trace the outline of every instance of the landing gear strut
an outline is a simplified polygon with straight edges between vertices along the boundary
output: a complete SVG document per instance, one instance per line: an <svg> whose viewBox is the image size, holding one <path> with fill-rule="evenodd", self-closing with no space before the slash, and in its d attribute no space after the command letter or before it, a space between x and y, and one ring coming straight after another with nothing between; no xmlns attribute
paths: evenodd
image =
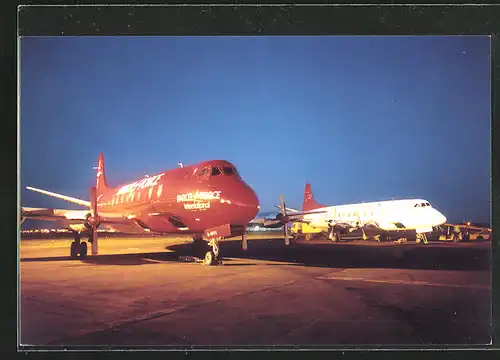
<svg viewBox="0 0 500 360"><path fill-rule="evenodd" d="M340 240L340 235L339 233L334 226L331 226L329 231L328 238L333 242L339 242Z"/></svg>
<svg viewBox="0 0 500 360"><path fill-rule="evenodd" d="M424 244L428 244L428 241L426 233L417 233L416 236L416 243L420 243L423 242Z"/></svg>
<svg viewBox="0 0 500 360"><path fill-rule="evenodd" d="M85 242L81 242L79 233L75 233L74 241L71 243L70 250L70 256L73 258L77 258L79 254L80 258L85 258L87 255L87 243Z"/></svg>
<svg viewBox="0 0 500 360"><path fill-rule="evenodd" d="M204 261L203 261L205 265L217 265L222 264L222 260L219 255L219 250L218 239L213 239L207 244L212 247L212 250L206 252L205 254Z"/></svg>

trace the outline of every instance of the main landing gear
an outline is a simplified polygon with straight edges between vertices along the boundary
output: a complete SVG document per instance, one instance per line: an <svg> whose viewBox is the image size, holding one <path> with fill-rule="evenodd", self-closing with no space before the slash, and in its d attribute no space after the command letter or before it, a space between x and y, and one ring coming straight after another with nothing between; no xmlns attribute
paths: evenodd
<svg viewBox="0 0 500 360"><path fill-rule="evenodd" d="M335 227L336 226L330 226L328 234L328 239L332 241L333 242L339 242L340 240L340 235L338 231Z"/></svg>
<svg viewBox="0 0 500 360"><path fill-rule="evenodd" d="M79 233L75 233L74 241L71 243L70 250L70 254L71 258L76 258L80 255L80 258L85 258L87 255L88 249L87 244L85 241L81 242L81 237ZM89 242L93 242L90 236L89 238Z"/></svg>
<svg viewBox="0 0 500 360"><path fill-rule="evenodd" d="M218 239L213 239L209 241L208 245L212 247L212 250L207 251L204 258L203 263L206 265L218 265L222 264L222 260L219 254L219 250Z"/></svg>

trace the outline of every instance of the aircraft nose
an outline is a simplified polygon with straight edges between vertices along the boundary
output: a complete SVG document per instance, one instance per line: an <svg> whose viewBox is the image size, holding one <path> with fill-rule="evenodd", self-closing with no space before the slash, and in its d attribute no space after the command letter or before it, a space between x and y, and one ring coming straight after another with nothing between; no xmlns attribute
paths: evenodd
<svg viewBox="0 0 500 360"><path fill-rule="evenodd" d="M236 206L234 215L246 224L256 216L259 210L259 201L257 195L250 187L246 186L239 191L236 202L234 200L234 205Z"/></svg>
<svg viewBox="0 0 500 360"><path fill-rule="evenodd" d="M438 211L436 211L436 219L438 220L438 224L436 225L441 225L446 223L447 221L446 217L441 213Z"/></svg>

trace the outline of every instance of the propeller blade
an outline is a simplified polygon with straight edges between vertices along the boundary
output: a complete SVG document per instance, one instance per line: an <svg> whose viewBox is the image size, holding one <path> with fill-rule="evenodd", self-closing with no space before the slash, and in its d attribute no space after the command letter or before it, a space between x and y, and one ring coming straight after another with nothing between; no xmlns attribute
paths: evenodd
<svg viewBox="0 0 500 360"><path fill-rule="evenodd" d="M284 199L284 197L281 193L280 198L280 203L281 211L284 217L288 216L287 215L286 209L286 205Z"/></svg>
<svg viewBox="0 0 500 360"><path fill-rule="evenodd" d="M361 227L363 238L362 236L363 240L367 240L368 238L365 232L364 227Z"/></svg>
<svg viewBox="0 0 500 360"><path fill-rule="evenodd" d="M97 200L96 189L95 187L91 187L90 190L90 210L92 211L92 215L95 216L96 216L97 210Z"/></svg>
<svg viewBox="0 0 500 360"><path fill-rule="evenodd" d="M242 247L243 251L247 251L248 247L247 241L247 237L246 226L243 231L242 238Z"/></svg>
<svg viewBox="0 0 500 360"><path fill-rule="evenodd" d="M97 226L93 226L92 229L92 236L91 251L92 255L97 255L98 253L98 239Z"/></svg>
<svg viewBox="0 0 500 360"><path fill-rule="evenodd" d="M284 225L284 232L285 244L286 246L290 245L290 243L288 231L288 227L286 223Z"/></svg>
<svg viewBox="0 0 500 360"><path fill-rule="evenodd" d="M93 221L92 226L90 230L91 234L91 251L92 255L97 255L98 253L98 235L97 230L98 224L97 201L96 187L91 187L90 190L90 195L91 211L93 219Z"/></svg>

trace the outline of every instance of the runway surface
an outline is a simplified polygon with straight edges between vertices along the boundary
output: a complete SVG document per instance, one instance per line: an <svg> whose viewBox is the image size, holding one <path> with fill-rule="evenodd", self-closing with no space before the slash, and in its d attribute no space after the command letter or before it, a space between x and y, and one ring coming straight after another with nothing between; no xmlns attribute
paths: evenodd
<svg viewBox="0 0 500 360"><path fill-rule="evenodd" d="M486 242L469 244L433 243L427 245L380 243L360 241L336 244L325 241L300 242L285 248L282 239L264 239L250 235L247 253L241 251L241 241L226 240L220 245L225 264L213 267L198 264L190 256L194 250L191 242L184 238L169 237L143 238L101 238L99 245L100 255L82 260L73 260L68 257L71 239L45 240L22 240L20 247L20 343L25 345L78 346L86 345L117 346L152 345L157 346L223 345L232 346L257 345L299 345L303 346L328 345L413 345L426 347L441 344L489 344L491 331L490 244Z"/></svg>

